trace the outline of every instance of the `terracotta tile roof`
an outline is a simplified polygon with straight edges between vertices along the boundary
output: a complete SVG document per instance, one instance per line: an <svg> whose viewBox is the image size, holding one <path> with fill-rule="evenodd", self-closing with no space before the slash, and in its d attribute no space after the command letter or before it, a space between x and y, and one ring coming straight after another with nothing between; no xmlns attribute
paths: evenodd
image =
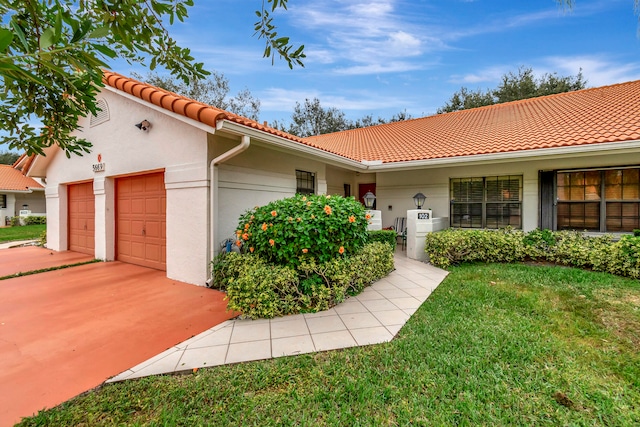
<svg viewBox="0 0 640 427"><path fill-rule="evenodd" d="M356 160L392 162L433 159L559 147L575 146L599 143L640 140L640 80L626 83L524 100L382 125L307 138L305 141L325 150L335 152Z"/></svg>
<svg viewBox="0 0 640 427"><path fill-rule="evenodd" d="M4 190L13 191L27 191L32 188L42 189L44 187L31 178L26 176L19 170L9 165L0 165L0 191Z"/></svg>
<svg viewBox="0 0 640 427"><path fill-rule="evenodd" d="M104 83L110 86L173 112L214 127L218 120L226 120L357 161L381 161L385 163L446 158L474 155L513 152L545 148L564 147L601 143L640 140L640 81L636 81L496 105L485 107L307 138L301 138L220 109L109 71L104 71Z"/></svg>
<svg viewBox="0 0 640 427"><path fill-rule="evenodd" d="M193 100L172 92L108 71L104 71L103 81L107 85L130 94L158 106L173 112L211 126L215 128L218 120L226 120L301 143L305 143L301 138L264 125L252 120L212 106Z"/></svg>

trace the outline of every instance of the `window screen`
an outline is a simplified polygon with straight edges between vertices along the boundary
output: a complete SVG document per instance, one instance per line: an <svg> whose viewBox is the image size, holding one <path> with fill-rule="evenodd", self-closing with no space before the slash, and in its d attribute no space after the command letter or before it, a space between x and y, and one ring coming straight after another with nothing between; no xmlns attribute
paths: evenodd
<svg viewBox="0 0 640 427"><path fill-rule="evenodd" d="M314 173L298 170L296 170L296 193L301 194L315 194L315 177Z"/></svg>
<svg viewBox="0 0 640 427"><path fill-rule="evenodd" d="M522 228L522 176L496 176L494 177L457 178L450 180L451 193L450 198L451 203L450 222L452 227L469 228L502 228L508 226Z"/></svg>

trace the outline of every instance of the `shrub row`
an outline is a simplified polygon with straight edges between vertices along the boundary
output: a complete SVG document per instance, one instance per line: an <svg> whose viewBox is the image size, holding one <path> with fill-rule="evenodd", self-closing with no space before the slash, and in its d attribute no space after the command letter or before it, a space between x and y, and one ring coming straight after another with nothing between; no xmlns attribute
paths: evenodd
<svg viewBox="0 0 640 427"><path fill-rule="evenodd" d="M25 217L15 216L11 218L11 226L22 226L27 225L46 224L46 216L27 216Z"/></svg>
<svg viewBox="0 0 640 427"><path fill-rule="evenodd" d="M385 243L373 242L366 245L355 254L348 257L341 257L322 262L310 257L300 257L298 266L273 264L263 257L254 253L237 254L232 252L220 255L213 261L214 287L227 291L228 309L240 312L245 316L251 318L268 318L306 312L315 312L329 309L349 296L359 293L367 286L390 273L394 268L392 247Z"/></svg>
<svg viewBox="0 0 640 427"><path fill-rule="evenodd" d="M501 230L468 230L450 229L435 233L428 234L426 238L426 251L432 264L442 268L466 262L515 262L529 260L536 260L552 262L564 265L591 269L634 278L640 278L640 237L631 235L623 235L619 241L614 241L610 235L596 236L588 236L580 232L566 231L553 232L548 230L534 230L527 233L506 228Z"/></svg>
<svg viewBox="0 0 640 427"><path fill-rule="evenodd" d="M46 224L46 216L28 216L24 218L24 225Z"/></svg>
<svg viewBox="0 0 640 427"><path fill-rule="evenodd" d="M368 232L368 242L377 242L386 243L390 245L394 252L397 244L397 233L393 230L372 230Z"/></svg>

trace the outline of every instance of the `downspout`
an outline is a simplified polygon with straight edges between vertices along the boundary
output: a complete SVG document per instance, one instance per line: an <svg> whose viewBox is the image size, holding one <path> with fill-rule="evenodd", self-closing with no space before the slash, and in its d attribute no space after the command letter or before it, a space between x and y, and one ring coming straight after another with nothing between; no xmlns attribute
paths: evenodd
<svg viewBox="0 0 640 427"><path fill-rule="evenodd" d="M217 218L216 212L217 210L216 198L217 192L217 170L216 166L236 156L249 148L250 144L250 137L247 135L242 135L240 144L225 152L213 159L210 163L210 261L215 257ZM209 286L213 283L213 273L211 270L211 275L206 284Z"/></svg>

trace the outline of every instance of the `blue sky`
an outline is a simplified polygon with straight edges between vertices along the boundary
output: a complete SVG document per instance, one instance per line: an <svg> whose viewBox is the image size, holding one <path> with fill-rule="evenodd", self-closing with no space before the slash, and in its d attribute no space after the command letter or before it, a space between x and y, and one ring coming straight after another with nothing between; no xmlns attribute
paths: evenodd
<svg viewBox="0 0 640 427"><path fill-rule="evenodd" d="M485 89L497 86L500 76L521 66L532 67L536 73L557 72L562 75L574 75L581 69L590 87L640 79L640 41L633 0L577 0L572 11L564 10L553 0L325 0L321 1L289 0L289 10L275 15L280 34L290 36L293 43L306 45L305 68L288 69L287 63L262 59L263 43L253 36L254 11L260 6L259 0L197 0L186 23L171 27L172 34L211 70L222 72L230 81L233 93L246 87L262 102L260 120L289 120L296 101L317 97L324 107L337 107L353 120L368 114L387 118L404 109L414 117L434 114L461 86ZM141 68L118 63L112 68L119 73L144 72Z"/></svg>
<svg viewBox="0 0 640 427"><path fill-rule="evenodd" d="M633 0L577 0L573 11L564 10L553 0L289 0L289 10L278 13L275 18L280 34L290 36L294 44L304 44L306 48L305 68L289 69L285 62L262 59L263 43L252 35L260 0L196 0L186 21L169 28L172 35L209 69L221 72L230 80L232 94L246 87L262 102L260 120L289 120L296 102L317 97L324 107L337 107L353 120L368 114L385 118L404 110L416 117L434 114L461 86L484 89L496 87L502 75L521 66L532 67L536 73L557 72L562 75L574 75L581 69L590 87L640 79L640 41ZM133 71L145 74L144 68L116 61L112 69L128 76Z"/></svg>

